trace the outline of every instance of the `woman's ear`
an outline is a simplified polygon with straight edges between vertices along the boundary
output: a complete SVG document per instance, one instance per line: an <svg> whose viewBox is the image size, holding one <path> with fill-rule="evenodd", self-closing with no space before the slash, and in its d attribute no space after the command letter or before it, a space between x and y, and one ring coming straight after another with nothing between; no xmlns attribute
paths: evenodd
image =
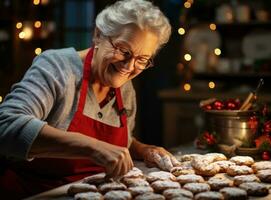
<svg viewBox="0 0 271 200"><path fill-rule="evenodd" d="M101 32L96 26L95 28L93 38L93 43L96 45L98 45L101 39Z"/></svg>

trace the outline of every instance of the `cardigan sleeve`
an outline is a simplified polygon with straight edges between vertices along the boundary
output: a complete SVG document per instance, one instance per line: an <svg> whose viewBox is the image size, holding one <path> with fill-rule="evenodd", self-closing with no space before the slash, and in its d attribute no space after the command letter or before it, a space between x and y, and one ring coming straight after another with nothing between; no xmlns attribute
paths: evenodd
<svg viewBox="0 0 271 200"><path fill-rule="evenodd" d="M0 106L0 154L18 159L26 159L31 146L41 129L46 124L45 120L56 101L62 98L65 88L67 76L67 72L62 69L63 63L62 57L58 55L52 50L45 52L34 59L32 65L19 83L13 85L9 94L5 97L4 101Z"/></svg>

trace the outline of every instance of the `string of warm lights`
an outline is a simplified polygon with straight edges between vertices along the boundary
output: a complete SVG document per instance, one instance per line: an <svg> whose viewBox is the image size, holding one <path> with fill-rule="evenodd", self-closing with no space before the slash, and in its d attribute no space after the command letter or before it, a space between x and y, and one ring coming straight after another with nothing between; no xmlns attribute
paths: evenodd
<svg viewBox="0 0 271 200"><path fill-rule="evenodd" d="M27 41L32 39L34 36L35 29L41 29L42 27L46 29L46 26L43 25L44 23L38 20L37 20L33 23L28 21L22 22L20 21L16 23L16 28L18 31L18 37L19 39ZM49 3L49 0L33 0L33 5L36 6L41 5L39 4L46 5ZM34 51L35 54L38 55L42 52L42 49L40 47L36 47ZM42 37L42 33L46 36L49 34L40 31L40 37Z"/></svg>
<svg viewBox="0 0 271 200"><path fill-rule="evenodd" d="M193 0L186 0L183 5L185 9L190 9L192 6L194 2ZM192 88L192 87L190 83L187 82L183 84L183 90L187 92L191 90ZM178 29L178 33L180 36L184 36L185 35L187 31L186 31L185 27L179 27ZM192 55L188 53L185 53L183 57L186 62L191 62L192 60ZM217 27L215 23L211 23L207 25L211 31L216 31ZM215 89L216 85L215 82L211 81L209 81L208 85L209 89ZM219 48L215 48L213 51L213 52L216 56L220 56L221 54L221 49ZM183 66L181 67L183 68L178 70L183 70L184 66L182 63L179 63L178 66ZM181 19L185 19L185 17L181 17Z"/></svg>

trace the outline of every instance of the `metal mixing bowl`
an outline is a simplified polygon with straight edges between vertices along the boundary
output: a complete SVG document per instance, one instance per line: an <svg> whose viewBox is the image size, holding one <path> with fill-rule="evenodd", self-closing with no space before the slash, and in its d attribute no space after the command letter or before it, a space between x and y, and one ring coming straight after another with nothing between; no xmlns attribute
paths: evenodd
<svg viewBox="0 0 271 200"><path fill-rule="evenodd" d="M218 142L222 144L232 145L235 144L241 143L243 144L252 143L255 138L255 129L253 130L249 122L251 118L251 117L255 116L256 118L254 119L259 120L258 113L257 111L249 111L229 110L209 110L205 112L207 130L211 132L215 132L218 136L219 140Z"/></svg>

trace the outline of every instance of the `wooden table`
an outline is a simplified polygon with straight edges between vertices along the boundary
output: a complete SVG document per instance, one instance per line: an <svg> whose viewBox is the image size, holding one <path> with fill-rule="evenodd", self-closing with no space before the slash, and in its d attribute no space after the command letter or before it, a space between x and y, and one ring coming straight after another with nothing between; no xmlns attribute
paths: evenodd
<svg viewBox="0 0 271 200"><path fill-rule="evenodd" d="M68 196L67 194L67 190L72 183L70 184L64 185L48 191L44 192L28 198L24 199L25 200L73 200L73 197ZM183 145L179 147L174 148L170 150L173 154L177 157L184 154L194 153L198 153L203 154L207 151L199 150L193 147L193 144L186 144L188 145ZM144 163L139 161L134 161L134 165L143 171L144 174L148 174L148 173L153 171L157 171L160 169L154 168L150 168L146 167ZM271 200L271 184L267 184L269 187L269 195L264 197L249 197L249 200ZM80 182L82 181L78 181L76 182Z"/></svg>
<svg viewBox="0 0 271 200"><path fill-rule="evenodd" d="M75 182L73 183L67 184L56 188L36 195L25 199L23 200L73 200L73 197L68 196L67 194L67 190L71 184L77 183ZM150 168L146 167L144 163L139 161L134 161L134 165L139 168L146 174L152 171L157 171L160 169L156 168ZM77 181L78 183L82 181Z"/></svg>

